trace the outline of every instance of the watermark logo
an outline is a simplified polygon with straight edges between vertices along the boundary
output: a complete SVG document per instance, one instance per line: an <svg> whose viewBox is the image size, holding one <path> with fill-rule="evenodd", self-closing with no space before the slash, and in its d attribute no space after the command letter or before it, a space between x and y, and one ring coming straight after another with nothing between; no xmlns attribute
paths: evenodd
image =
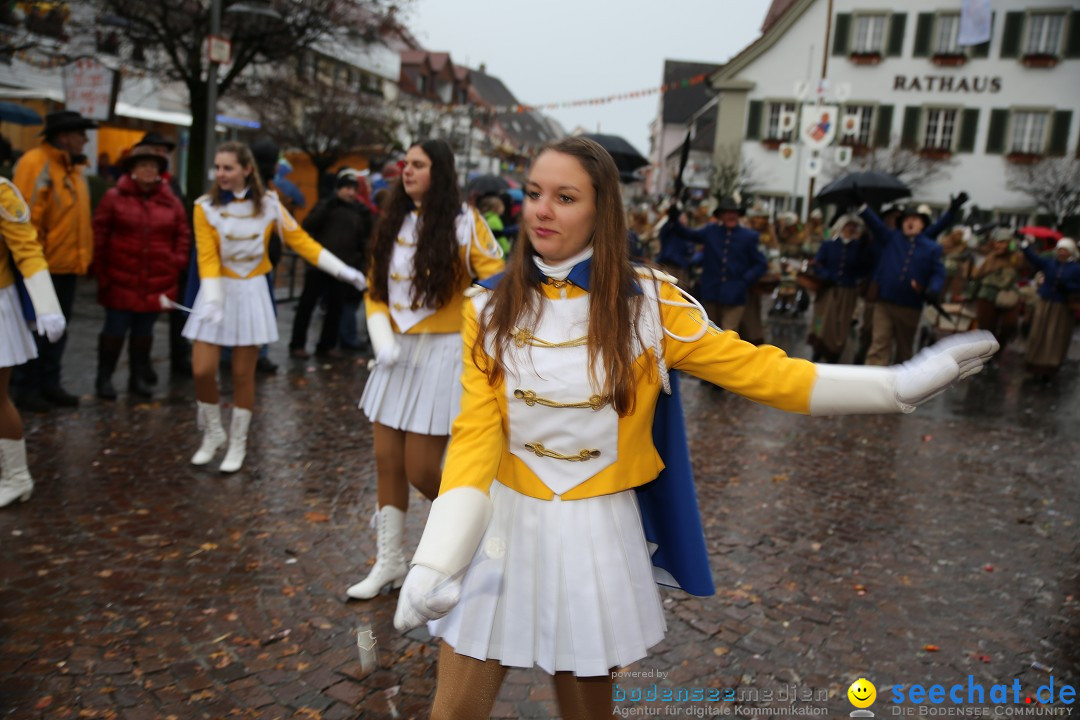
<svg viewBox="0 0 1080 720"><path fill-rule="evenodd" d="M850 713L850 717L857 718L871 718L875 717L874 713L866 708L870 707L875 701L877 696L876 689L873 683L865 678L859 678L849 687L847 695L850 703L857 709Z"/></svg>

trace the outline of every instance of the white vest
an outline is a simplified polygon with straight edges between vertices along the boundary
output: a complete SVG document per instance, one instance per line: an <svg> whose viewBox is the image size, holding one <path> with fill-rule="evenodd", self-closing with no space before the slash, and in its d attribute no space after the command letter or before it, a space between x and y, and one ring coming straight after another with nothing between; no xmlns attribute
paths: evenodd
<svg viewBox="0 0 1080 720"><path fill-rule="evenodd" d="M217 231L219 238L219 251L222 265L240 277L246 277L263 261L266 251L266 229L271 223L280 221L279 204L276 194L269 191L263 197L262 206L257 212L251 199L235 200L224 205L213 205L208 196L201 197L197 202L202 208L208 223Z"/></svg>
<svg viewBox="0 0 1080 720"><path fill-rule="evenodd" d="M415 258L418 239L417 226L418 216L415 210L405 217L392 251L389 267L388 290L388 303L391 315L400 332L404 333L437 311L436 307L414 306L412 295L412 282L415 271ZM470 252L476 236L475 218L470 208L463 206L463 212L456 217L455 226L458 244L466 248L465 263L471 275Z"/></svg>

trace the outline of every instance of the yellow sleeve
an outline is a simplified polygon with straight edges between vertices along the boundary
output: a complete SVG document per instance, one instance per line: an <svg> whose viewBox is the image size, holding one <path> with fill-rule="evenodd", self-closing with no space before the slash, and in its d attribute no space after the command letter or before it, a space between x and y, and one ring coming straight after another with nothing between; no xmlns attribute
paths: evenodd
<svg viewBox="0 0 1080 720"><path fill-rule="evenodd" d="M324 247L311 237L278 201L278 206L281 217L280 229L283 235L283 241L296 251L301 257L313 266L317 266L318 258Z"/></svg>
<svg viewBox="0 0 1080 720"><path fill-rule="evenodd" d="M472 275L482 280L504 271L505 265L502 251L485 220L476 210L472 208L476 230L475 236L469 255Z"/></svg>
<svg viewBox="0 0 1080 720"><path fill-rule="evenodd" d="M472 487L487 494L498 471L500 462L506 450L507 435L497 397L497 389L489 384L487 376L475 363L472 356L473 346L477 342L478 322L474 303L466 300L463 312L463 362L461 410L452 427L451 436L440 488L440 495L454 488Z"/></svg>
<svg viewBox="0 0 1080 720"><path fill-rule="evenodd" d="M719 330L711 325L701 338L693 342L683 342L666 336L664 340L664 353L668 368L681 370L757 402L785 411L808 414L811 391L816 379L815 365L807 360L788 357L785 352L774 346L756 346L741 340L735 332ZM690 337L700 332L702 324L701 313L695 308L677 307L662 305L661 315L664 327L681 337ZM673 286L665 283L661 287L661 298L686 302Z"/></svg>
<svg viewBox="0 0 1080 720"><path fill-rule="evenodd" d="M222 268L220 254L220 240L218 232L209 222L201 205L197 202L194 207L193 222L195 232L196 252L200 278L216 278L222 276Z"/></svg>
<svg viewBox="0 0 1080 720"><path fill-rule="evenodd" d="M44 226L50 191L49 179L45 172L47 164L40 155L40 151L30 151L15 165L13 182L30 207L31 213L30 223L43 235L48 229Z"/></svg>
<svg viewBox="0 0 1080 720"><path fill-rule="evenodd" d="M28 219L29 209L16 189L6 182L0 183L0 203L7 214L13 217L27 217L27 221L21 222L0 219L0 234L11 253L15 264L23 277L29 277L42 270L48 269L41 244L37 241L37 232Z"/></svg>

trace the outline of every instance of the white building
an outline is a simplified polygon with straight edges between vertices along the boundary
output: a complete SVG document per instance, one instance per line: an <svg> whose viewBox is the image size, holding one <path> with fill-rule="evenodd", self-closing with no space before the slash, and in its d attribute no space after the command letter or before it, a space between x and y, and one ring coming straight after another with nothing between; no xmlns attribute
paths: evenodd
<svg viewBox="0 0 1080 720"><path fill-rule="evenodd" d="M720 116L717 125L716 156L733 145L740 147L742 159L753 167L755 195L765 197L775 208L793 208L805 215L808 196L843 170L835 165L835 147L820 151L821 172L812 185L808 163L812 150L796 141L787 160L779 145L794 137L781 129L785 113L801 106L796 82L810 89L802 102L816 104L818 83L824 76L824 100L840 106L839 117L856 113L862 122L857 135L844 141L859 156L878 148L905 148L928 160L946 160L940 176L913 187L913 200L941 207L959 190L966 190L979 208L1017 224L1036 219L1031 199L1009 189L1006 177L1010 165L1028 163L1050 156L1077 158L1080 98L1080 0L1046 0L1030 8L1015 0L989 0L992 20L990 42L968 47L957 45L962 0L774 0L761 36L710 77L711 86L720 93Z"/></svg>

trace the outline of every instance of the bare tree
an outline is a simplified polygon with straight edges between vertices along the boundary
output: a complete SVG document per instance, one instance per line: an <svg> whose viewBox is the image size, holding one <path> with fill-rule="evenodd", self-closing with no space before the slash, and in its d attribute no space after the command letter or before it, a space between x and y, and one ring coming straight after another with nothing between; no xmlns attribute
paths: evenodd
<svg viewBox="0 0 1080 720"><path fill-rule="evenodd" d="M741 157L741 146L737 143L731 143L717 150L713 159L714 164L712 184L710 190L712 195L718 199L749 194L760 182L752 162Z"/></svg>
<svg viewBox="0 0 1080 720"><path fill-rule="evenodd" d="M1060 229L1068 218L1080 214L1080 159L1067 157L1050 157L1029 165L1020 165L1010 164L1007 170L1008 188L1027 196L1037 208L1053 216L1056 227Z"/></svg>
<svg viewBox="0 0 1080 720"><path fill-rule="evenodd" d="M832 162L828 167L827 174L833 179L852 172L865 171L879 171L893 175L916 193L920 187L936 180L949 177L951 169L958 163L952 158L934 158L925 156L916 151L905 149L894 143L892 147L875 149L853 159L848 167L841 167Z"/></svg>
<svg viewBox="0 0 1080 720"><path fill-rule="evenodd" d="M263 129L283 148L294 148L308 155L320 178L339 160L355 151L372 155L385 155L394 147L397 124L379 96L337 86L322 80L304 78L294 73L284 72L260 81L247 83L235 94L255 112ZM320 182L320 193L324 190Z"/></svg>
<svg viewBox="0 0 1080 720"><path fill-rule="evenodd" d="M182 82L187 87L192 118L187 194L193 198L203 192L206 123L208 115L206 42L211 28L211 0L92 0L99 17L129 46L139 50L134 55L142 58L137 66L161 78ZM373 40L394 9L391 0L269 0L268 4L280 17L275 19L253 18L251 14L230 13L230 8L240 5L243 0L220 0L225 27L231 27L232 61L221 68L218 78L218 96L223 97L244 72L254 66L294 62L300 53L321 39L342 33Z"/></svg>

